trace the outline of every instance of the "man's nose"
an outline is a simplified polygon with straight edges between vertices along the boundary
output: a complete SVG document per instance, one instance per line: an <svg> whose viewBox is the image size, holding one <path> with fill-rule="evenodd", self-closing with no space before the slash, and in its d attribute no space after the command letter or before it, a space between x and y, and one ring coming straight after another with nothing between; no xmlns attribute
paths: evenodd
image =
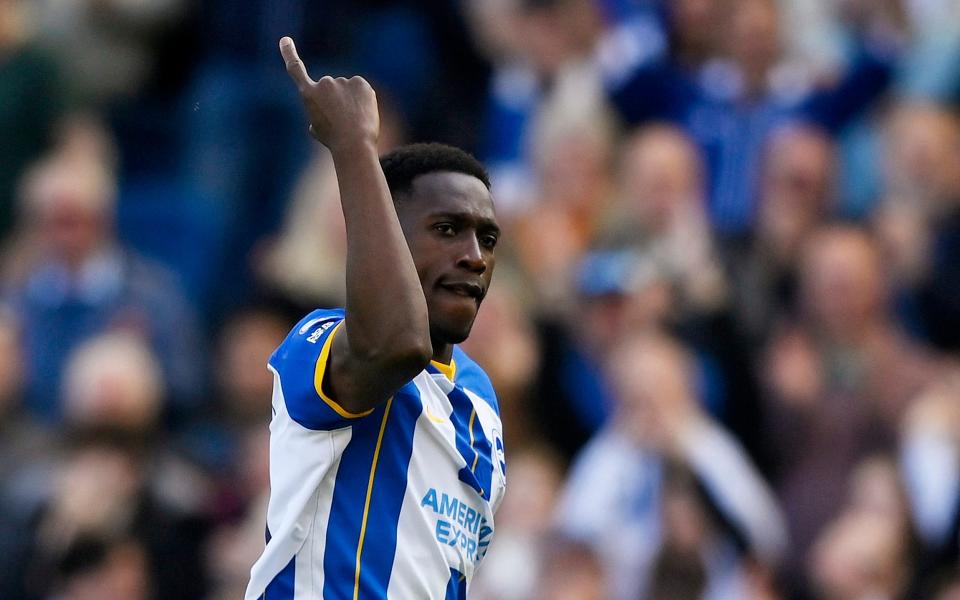
<svg viewBox="0 0 960 600"><path fill-rule="evenodd" d="M487 262L478 240L473 236L469 236L461 247L457 265L470 271L479 274L485 273L487 267Z"/></svg>

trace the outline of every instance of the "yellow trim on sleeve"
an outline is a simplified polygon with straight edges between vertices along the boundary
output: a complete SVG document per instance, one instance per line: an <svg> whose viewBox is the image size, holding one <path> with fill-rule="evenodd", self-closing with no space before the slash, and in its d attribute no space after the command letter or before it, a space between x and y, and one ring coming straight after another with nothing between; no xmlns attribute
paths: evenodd
<svg viewBox="0 0 960 600"><path fill-rule="evenodd" d="M455 376L456 372L456 363L452 358L449 365L435 360L431 360L431 364L447 377L450 381L454 381Z"/></svg>
<svg viewBox="0 0 960 600"><path fill-rule="evenodd" d="M345 321L340 321L333 329L325 341L322 348L316 363L314 377L315 391L325 403L339 415L344 418L353 419L363 417L372 413L374 409L358 413L354 413L347 410L325 394L322 388L322 384L333 340L336 334Z"/></svg>
<svg viewBox="0 0 960 600"><path fill-rule="evenodd" d="M387 401L375 448L368 481L368 486L365 500L360 533L358 543L356 558L355 577L355 585L354 589L353 600L358 600L359 594L359 589L362 552L370 506L375 476L376 469L386 426L393 399L392 397Z"/></svg>

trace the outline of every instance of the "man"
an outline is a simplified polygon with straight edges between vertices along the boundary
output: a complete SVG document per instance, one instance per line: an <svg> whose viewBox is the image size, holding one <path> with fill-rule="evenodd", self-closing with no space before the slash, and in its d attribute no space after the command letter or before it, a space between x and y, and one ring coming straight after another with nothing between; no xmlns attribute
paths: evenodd
<svg viewBox="0 0 960 600"><path fill-rule="evenodd" d="M267 518L268 544L252 570L246 600L261 598L435 599L465 598L468 585L493 535L493 513L504 495L505 469L499 408L488 378L455 344L466 339L491 279L499 234L485 171L475 159L456 149L434 144L403 147L378 160L375 150L380 123L374 92L362 78L310 80L290 38L282 39L279 47L310 117L310 132L330 149L337 172L347 232L346 309L315 311L298 323L268 361L275 376L270 450L271 496Z"/></svg>

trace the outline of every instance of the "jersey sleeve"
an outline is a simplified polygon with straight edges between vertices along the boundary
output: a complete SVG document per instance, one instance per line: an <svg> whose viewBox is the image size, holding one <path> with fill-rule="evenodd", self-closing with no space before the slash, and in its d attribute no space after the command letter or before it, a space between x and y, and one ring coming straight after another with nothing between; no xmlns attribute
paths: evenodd
<svg viewBox="0 0 960 600"><path fill-rule="evenodd" d="M332 342L344 323L344 313L342 309L314 311L297 324L269 359L269 365L279 378L282 400L291 418L303 427L313 430L332 430L350 425L351 421L371 414L373 410L357 413L347 411L323 390L323 379L329 363Z"/></svg>

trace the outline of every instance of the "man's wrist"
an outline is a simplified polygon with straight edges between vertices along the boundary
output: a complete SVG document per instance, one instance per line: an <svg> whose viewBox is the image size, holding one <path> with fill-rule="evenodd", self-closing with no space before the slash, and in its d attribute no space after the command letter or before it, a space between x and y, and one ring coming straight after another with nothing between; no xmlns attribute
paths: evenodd
<svg viewBox="0 0 960 600"><path fill-rule="evenodd" d="M335 158L340 155L345 156L351 156L364 155L372 152L374 155L378 155L377 148L377 141L375 136L356 135L344 140L333 142L327 145L332 154Z"/></svg>

